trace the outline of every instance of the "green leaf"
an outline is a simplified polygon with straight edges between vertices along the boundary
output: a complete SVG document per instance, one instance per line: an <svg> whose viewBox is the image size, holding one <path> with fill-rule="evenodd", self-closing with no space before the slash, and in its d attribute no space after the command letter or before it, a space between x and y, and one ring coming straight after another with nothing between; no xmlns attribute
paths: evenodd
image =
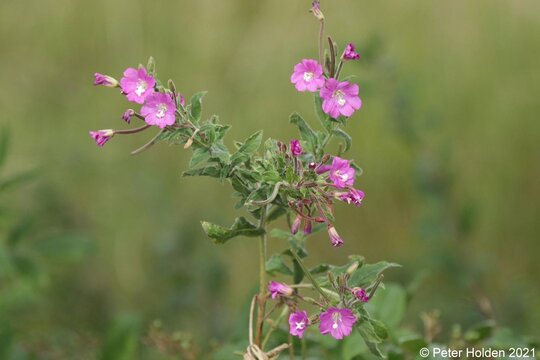
<svg viewBox="0 0 540 360"><path fill-rule="evenodd" d="M202 109L202 98L206 95L207 91L203 91L197 93L193 95L190 101L191 105L190 112L191 118L196 122L200 121L201 117Z"/></svg>
<svg viewBox="0 0 540 360"><path fill-rule="evenodd" d="M207 176L217 178L219 178L220 174L220 171L218 167L214 166L210 165L212 166L208 166L200 168L188 170L183 172L182 175L183 177L192 176Z"/></svg>
<svg viewBox="0 0 540 360"><path fill-rule="evenodd" d="M399 267L399 264L391 263L383 261L373 264L368 264L363 266L353 273L351 277L349 282L352 286L356 286L365 288L372 284L384 270L393 267Z"/></svg>
<svg viewBox="0 0 540 360"><path fill-rule="evenodd" d="M204 162L210 159L210 154L207 148L201 147L198 147L194 148L192 156L189 165L190 168L192 168L203 162Z"/></svg>
<svg viewBox="0 0 540 360"><path fill-rule="evenodd" d="M230 155L228 150L221 140L216 142L211 146L210 151L211 158L219 160L222 164L228 164L230 159Z"/></svg>
<svg viewBox="0 0 540 360"><path fill-rule="evenodd" d="M319 94L318 93L314 95L314 102L315 112L318 118L325 129L329 132L331 131L332 127L332 122L330 118L322 109L322 100Z"/></svg>
<svg viewBox="0 0 540 360"><path fill-rule="evenodd" d="M373 328L369 323L363 322L362 324L356 327L361 336L370 352L377 357L384 358L384 356L379 349L377 344L382 340L377 336Z"/></svg>
<svg viewBox="0 0 540 360"><path fill-rule="evenodd" d="M493 332L495 325L494 321L487 320L475 325L464 334L465 339L469 342L475 343L484 339L488 338Z"/></svg>
<svg viewBox="0 0 540 360"><path fill-rule="evenodd" d="M405 314L407 302L407 297L406 292L403 287L397 284L389 283L383 288L379 287L375 294L366 307L369 310L373 317L380 320L390 328L393 329L397 328L400 324Z"/></svg>
<svg viewBox="0 0 540 360"><path fill-rule="evenodd" d="M343 153L348 151L351 147L352 143L352 139L350 135L343 130L338 128L337 128L333 130L333 134L344 139L344 148Z"/></svg>
<svg viewBox="0 0 540 360"><path fill-rule="evenodd" d="M239 236L254 237L259 236L265 233L264 229L262 229L253 224L243 217L241 217L236 219L232 226L229 228L225 228L221 226L208 222L204 221L201 222L203 229L208 237L212 239L214 243L218 244L222 244L234 237Z"/></svg>
<svg viewBox="0 0 540 360"><path fill-rule="evenodd" d="M287 209L283 207L279 206L273 206L271 210L269 212L267 216L266 221L269 222L273 221L277 219L283 215L287 213Z"/></svg>
<svg viewBox="0 0 540 360"><path fill-rule="evenodd" d="M267 273L271 275L276 275L274 274L279 273L287 275L293 275L292 271L286 264L282 254L273 254L267 261L265 265L266 271Z"/></svg>
<svg viewBox="0 0 540 360"><path fill-rule="evenodd" d="M246 140L235 153L231 156L231 165L235 166L246 161L252 157L255 153L261 144L263 132L259 131L250 136Z"/></svg>
<svg viewBox="0 0 540 360"><path fill-rule="evenodd" d="M307 145L306 147L313 153L315 153L318 147L318 138L316 133L305 121L298 113L293 113L290 117L290 123L297 125L299 129L302 141L303 139Z"/></svg>

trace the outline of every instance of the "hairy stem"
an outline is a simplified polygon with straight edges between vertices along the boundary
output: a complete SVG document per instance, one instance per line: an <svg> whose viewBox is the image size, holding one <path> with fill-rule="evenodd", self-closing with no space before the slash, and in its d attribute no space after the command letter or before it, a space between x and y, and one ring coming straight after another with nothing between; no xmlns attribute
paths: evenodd
<svg viewBox="0 0 540 360"><path fill-rule="evenodd" d="M319 63L324 67L323 49L324 27L324 20L321 20L320 22L319 37Z"/></svg>
<svg viewBox="0 0 540 360"><path fill-rule="evenodd" d="M258 303L257 322L257 326L255 339L255 343L263 350L262 345L263 328L265 315L266 291L266 268L265 270L267 247L267 237L266 231L260 236L259 249L259 293L257 297ZM265 229L266 225L266 206L261 209L259 228Z"/></svg>

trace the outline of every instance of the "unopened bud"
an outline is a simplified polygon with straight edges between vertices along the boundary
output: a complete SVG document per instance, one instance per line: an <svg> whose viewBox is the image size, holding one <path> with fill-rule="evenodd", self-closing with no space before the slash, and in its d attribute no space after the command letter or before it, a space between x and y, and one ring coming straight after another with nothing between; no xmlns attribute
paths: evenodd
<svg viewBox="0 0 540 360"><path fill-rule="evenodd" d="M347 269L346 273L350 275L351 275L358 269L359 265L358 261L356 261Z"/></svg>
<svg viewBox="0 0 540 360"><path fill-rule="evenodd" d="M294 234L298 233L301 224L301 220L302 220L300 216L297 216L294 221L291 227L291 233Z"/></svg>

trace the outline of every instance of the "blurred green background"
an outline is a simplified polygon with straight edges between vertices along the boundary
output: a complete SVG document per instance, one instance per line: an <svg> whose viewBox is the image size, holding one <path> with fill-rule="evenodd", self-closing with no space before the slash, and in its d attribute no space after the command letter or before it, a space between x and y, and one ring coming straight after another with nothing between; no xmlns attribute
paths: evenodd
<svg viewBox="0 0 540 360"><path fill-rule="evenodd" d="M20 188L0 192L2 244L0 256L0 358L92 358L116 340L136 353L157 356L136 340L158 318L166 329L190 332L200 344L223 343L235 332L245 337L245 305L256 287L257 241L243 238L218 247L205 238L198 222L203 219L228 225L236 215L229 187L209 179L179 178L190 156L182 149L161 144L134 158L128 153L145 142L149 134L115 138L102 149L96 147L87 130L127 127L119 117L130 104L114 90L92 87L94 71L120 78L123 70L155 57L160 79L173 79L184 96L208 89L203 115L219 114L223 122L234 125L227 140L242 139L262 127L266 136L287 140L297 135L287 116L295 110L316 125L311 95L297 93L288 81L293 65L303 58L317 58L317 23L308 12L310 1L110 0L79 1L67 0L15 1L0 1L0 123L10 131L10 152L0 178L36 168L37 177ZM405 265L386 277L405 284L426 274L407 316L411 324L418 324L421 310L440 309L445 322L469 324L482 317L476 306L478 298L490 299L497 320L524 333L537 334L540 319L538 275L540 271L540 167L538 145L540 137L540 2L535 0L405 1L332 0L322 4L327 20L327 30L342 47L349 41L356 43L363 60L345 66L345 75L356 74L364 106L348 124L355 141L350 155L365 170L358 186L368 194L361 209L339 206L337 226L347 245L332 251L324 233L309 244L311 262L344 262L348 254L359 253L372 262L384 259ZM275 238L270 247L278 250L285 245Z"/></svg>

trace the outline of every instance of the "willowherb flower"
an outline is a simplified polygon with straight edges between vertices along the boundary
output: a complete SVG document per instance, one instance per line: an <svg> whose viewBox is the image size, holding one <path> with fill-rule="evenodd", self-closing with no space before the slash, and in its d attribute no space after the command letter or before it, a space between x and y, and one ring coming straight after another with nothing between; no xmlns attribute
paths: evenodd
<svg viewBox="0 0 540 360"><path fill-rule="evenodd" d="M154 92L155 80L153 76L149 75L144 67L139 67L138 69L132 68L126 69L123 74L124 76L120 81L120 85L128 100L136 103L143 104L146 98Z"/></svg>
<svg viewBox="0 0 540 360"><path fill-rule="evenodd" d="M351 60L356 60L360 59L360 55L355 51L355 47L353 43L349 43L346 47L343 53L341 58L346 61Z"/></svg>
<svg viewBox="0 0 540 360"><path fill-rule="evenodd" d="M331 78L325 81L324 87L321 88L320 93L321 98L323 99L322 108L324 112L333 118L337 118L341 115L349 117L357 110L361 108L362 102L358 95L359 93L359 88L357 84L352 84L347 81L341 82L333 78Z"/></svg>
<svg viewBox="0 0 540 360"><path fill-rule="evenodd" d="M309 323L309 320L306 311L297 311L290 314L289 319L289 333L294 336L299 336L297 337L302 338L305 331Z"/></svg>
<svg viewBox="0 0 540 360"><path fill-rule="evenodd" d="M94 85L99 85L109 87L117 87L119 86L119 82L115 79L109 76L101 74L102 73L94 73L94 77L95 77L94 81Z"/></svg>
<svg viewBox="0 0 540 360"><path fill-rule="evenodd" d="M354 184L355 176L355 169L350 166L350 161L341 158L336 156L333 159L331 167L329 169L329 177L335 186L339 188L344 188L348 186L352 186Z"/></svg>
<svg viewBox="0 0 540 360"><path fill-rule="evenodd" d="M291 154L296 157L302 154L302 148L300 143L299 140L294 139L290 141L290 146Z"/></svg>
<svg viewBox="0 0 540 360"><path fill-rule="evenodd" d="M342 339L347 336L352 332L353 327L356 322L356 317L350 309L345 308L341 309L334 307L329 307L325 312L321 313L320 318L320 322L319 327L320 333L324 335L329 334L336 339Z"/></svg>
<svg viewBox="0 0 540 360"><path fill-rule="evenodd" d="M121 118L129 124L131 121L131 117L134 116L135 112L133 109L127 109L123 114Z"/></svg>
<svg viewBox="0 0 540 360"><path fill-rule="evenodd" d="M311 92L315 92L320 89L324 85L325 81L323 75L323 69L321 65L315 60L309 59L304 59L299 63L295 65L294 70L291 76L291 81L295 86L296 89L301 92L307 91Z"/></svg>
<svg viewBox="0 0 540 360"><path fill-rule="evenodd" d="M155 92L149 95L141 109L141 115L145 117L145 122L150 125L156 125L161 128L174 124L176 120L175 116L176 104L169 94Z"/></svg>
<svg viewBox="0 0 540 360"><path fill-rule="evenodd" d="M114 136L114 130L110 129L104 129L106 130L91 131L89 132L90 136L94 139L96 143L99 147L103 147L106 142L111 138Z"/></svg>
<svg viewBox="0 0 540 360"><path fill-rule="evenodd" d="M328 233L331 243L332 246L335 247L340 247L344 242L340 235L337 232L334 226L332 225L328 225Z"/></svg>
<svg viewBox="0 0 540 360"><path fill-rule="evenodd" d="M362 302L366 303L367 302L368 302L370 298L369 297L365 289L361 288L354 288L352 291L354 296Z"/></svg>
<svg viewBox="0 0 540 360"><path fill-rule="evenodd" d="M360 206L364 197L365 196L363 191L352 188L348 190L350 191L338 193L338 195L339 199L349 204L353 204L357 206Z"/></svg>
<svg viewBox="0 0 540 360"><path fill-rule="evenodd" d="M293 289L285 284L279 282L273 281L271 281L268 286L268 290L271 294L273 300L274 299L279 296L291 296L293 293Z"/></svg>

